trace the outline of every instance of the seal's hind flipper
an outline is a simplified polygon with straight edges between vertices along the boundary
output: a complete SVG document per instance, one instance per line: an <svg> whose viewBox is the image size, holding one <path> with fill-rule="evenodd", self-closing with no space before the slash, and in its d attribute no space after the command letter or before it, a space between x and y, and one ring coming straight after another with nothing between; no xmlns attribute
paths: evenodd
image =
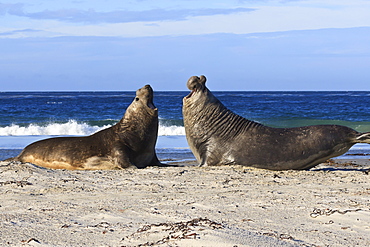
<svg viewBox="0 0 370 247"><path fill-rule="evenodd" d="M359 133L359 134L356 138L356 142L359 143L366 143L370 144L370 132L365 132L367 133Z"/></svg>

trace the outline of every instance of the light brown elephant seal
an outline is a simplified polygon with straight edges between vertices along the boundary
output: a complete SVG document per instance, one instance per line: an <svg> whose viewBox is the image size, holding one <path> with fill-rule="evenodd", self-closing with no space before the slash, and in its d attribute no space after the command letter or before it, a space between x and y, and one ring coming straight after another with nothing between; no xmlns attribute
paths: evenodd
<svg viewBox="0 0 370 247"><path fill-rule="evenodd" d="M116 125L98 132L89 136L81 137L60 137L47 139L35 142L29 145L13 160L32 163L43 167L59 169L98 170L96 169L119 169L131 167L143 168L147 166L163 165L158 160L155 151L155 145L157 140L158 130L158 112L153 103L153 90L149 84L136 91L136 96L134 100L127 109L122 119Z"/></svg>
<svg viewBox="0 0 370 247"><path fill-rule="evenodd" d="M205 85L206 80L204 76L199 77L193 76L188 80L187 85L191 93L183 99L183 115L187 141L200 166L207 166L235 164L273 170L286 170L293 169L298 170L309 169L330 158L344 154L356 143L370 143L370 132L360 133L348 127L336 125L322 125L291 128L273 128L245 119L229 110L211 93Z"/></svg>

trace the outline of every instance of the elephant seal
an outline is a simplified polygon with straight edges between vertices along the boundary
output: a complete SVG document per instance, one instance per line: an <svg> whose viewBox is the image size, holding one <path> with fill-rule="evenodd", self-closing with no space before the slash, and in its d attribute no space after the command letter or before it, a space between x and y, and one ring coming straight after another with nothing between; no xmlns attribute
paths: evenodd
<svg viewBox="0 0 370 247"><path fill-rule="evenodd" d="M336 125L322 125L291 128L272 128L246 119L234 113L225 107L209 90L205 85L206 77L200 77L193 76L187 81L187 86L191 93L183 99L183 117L187 141L200 166L209 166L235 164L271 170L302 170L309 169L330 158L344 154L356 143L370 143L370 132L360 133L348 127Z"/></svg>
<svg viewBox="0 0 370 247"><path fill-rule="evenodd" d="M25 147L18 157L13 158L14 161L27 162L44 167L57 169L82 170L117 169L132 167L143 168L147 166L151 166L162 165L157 158L155 151L155 145L157 140L158 130L158 112L153 103L153 91L150 85L146 85L136 91L136 96L134 100L127 109L123 117L118 123L111 127L100 131L89 136L81 137L60 137L47 139L35 142Z"/></svg>

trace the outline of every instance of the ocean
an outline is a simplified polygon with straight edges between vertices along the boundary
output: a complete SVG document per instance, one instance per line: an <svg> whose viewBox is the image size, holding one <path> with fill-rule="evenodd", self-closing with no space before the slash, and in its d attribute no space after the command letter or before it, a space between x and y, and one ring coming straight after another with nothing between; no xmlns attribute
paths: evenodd
<svg viewBox="0 0 370 247"><path fill-rule="evenodd" d="M121 119L126 109L133 100L136 94L132 92L0 92L0 160L15 156L27 145L37 140L58 136L78 136L89 135L95 132L113 125ZM370 132L370 91L354 92L356 91L342 92L329 91L321 92L286 92L280 91L250 92L234 91L232 92L212 92L227 107L236 113L248 119L273 127L292 127L322 124L337 124L347 126L361 132ZM154 93L154 103L159 110L159 135L156 148L160 160L195 160L186 142L182 116L182 98L187 95L188 91L162 91ZM349 152L339 158L369 158L370 150L370 144L356 144Z"/></svg>

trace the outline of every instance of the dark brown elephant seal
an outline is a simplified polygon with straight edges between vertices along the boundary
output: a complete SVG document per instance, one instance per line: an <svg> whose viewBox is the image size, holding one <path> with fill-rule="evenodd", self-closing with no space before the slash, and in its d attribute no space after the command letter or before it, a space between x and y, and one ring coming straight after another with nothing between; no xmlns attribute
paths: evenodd
<svg viewBox="0 0 370 247"><path fill-rule="evenodd" d="M183 99L183 115L187 141L200 166L206 166L236 164L241 165L272 170L309 169L330 158L344 154L356 143L370 143L370 132L360 133L348 127L335 125L322 125L291 128L273 128L245 119L229 110L211 93L205 85L206 80L204 76L199 77L194 76L188 79L187 86L192 92Z"/></svg>
<svg viewBox="0 0 370 247"><path fill-rule="evenodd" d="M127 109L122 119L115 125L111 127L100 131L92 135L84 137L60 137L43 140L30 144L23 150L19 156L13 159L19 161L32 163L43 167L59 169L98 170L96 169L118 169L132 167L143 168L147 166L161 165L157 158L155 151L155 145L157 140L158 128L158 112L153 103L153 91L149 84L136 91L136 96L134 100Z"/></svg>

